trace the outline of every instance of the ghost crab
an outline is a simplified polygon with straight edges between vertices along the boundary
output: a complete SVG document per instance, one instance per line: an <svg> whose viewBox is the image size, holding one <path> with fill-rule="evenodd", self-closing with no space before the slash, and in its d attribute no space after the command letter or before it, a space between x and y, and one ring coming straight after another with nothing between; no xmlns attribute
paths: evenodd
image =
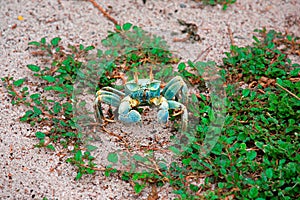
<svg viewBox="0 0 300 200"><path fill-rule="evenodd" d="M152 72L152 68L150 68L150 75L149 79L138 79L137 73L134 74L134 79L125 83L124 92L115 89L111 87L104 87L96 92L96 97L94 105L96 113L96 118L100 121L104 117L101 104L102 102L118 109L118 119L125 123L137 123L142 121L141 115L135 108L145 105L152 105L159 106L159 110L157 114L157 118L159 123L167 123L169 116L169 109L174 109L172 110L178 111L175 115L181 115L181 119L182 129L184 132L187 128L188 118L187 110L185 104L187 104L187 97L188 89L186 84L180 76L176 76L169 81L161 91L161 81L154 79ZM181 97L182 103L175 100L175 96L178 97L181 91Z"/></svg>

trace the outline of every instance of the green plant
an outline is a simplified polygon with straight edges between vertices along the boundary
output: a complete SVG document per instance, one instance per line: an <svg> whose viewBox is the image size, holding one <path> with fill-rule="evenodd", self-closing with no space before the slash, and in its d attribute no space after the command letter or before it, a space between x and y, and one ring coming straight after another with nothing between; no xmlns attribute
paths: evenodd
<svg viewBox="0 0 300 200"><path fill-rule="evenodd" d="M60 145L69 151L71 157L74 153L74 159L66 160L75 163L79 168L77 179L84 173L93 173L92 167L95 167L92 162L93 158L89 154L90 149L86 149L84 155L81 155L81 146L83 143L83 135L76 130L76 123L73 117L73 108L72 99L73 87L78 71L81 67L82 63L80 59L85 58L90 50L95 48L91 46L87 47L80 45L79 47L69 46L66 48L60 44L60 37L55 37L48 44L45 37L38 41L28 43L39 50L32 53L40 55L50 59L46 66L42 67L31 64L27 65L27 68L32 71L35 78L33 83L29 83L26 78L15 80L11 77L1 78L5 83L9 93L12 97L12 105L23 105L28 108L24 115L20 117L20 122L26 122L35 127L49 127L48 131L37 131L35 135L39 142L35 147L45 147L55 151L55 146ZM72 146L74 150L68 150L68 146ZM89 161L86 166L85 160Z"/></svg>

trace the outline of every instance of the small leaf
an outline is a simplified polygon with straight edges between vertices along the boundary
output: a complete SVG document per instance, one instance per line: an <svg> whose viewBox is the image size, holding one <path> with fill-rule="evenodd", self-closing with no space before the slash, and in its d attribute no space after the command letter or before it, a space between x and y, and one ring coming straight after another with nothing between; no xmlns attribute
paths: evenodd
<svg viewBox="0 0 300 200"><path fill-rule="evenodd" d="M53 89L55 91L60 92L64 92L64 89L61 87L57 86L53 86L52 90Z"/></svg>
<svg viewBox="0 0 300 200"><path fill-rule="evenodd" d="M199 187L193 184L190 184L190 189L194 192L195 192L199 191Z"/></svg>
<svg viewBox="0 0 300 200"><path fill-rule="evenodd" d="M292 41L292 36L290 35L288 35L286 36L288 41Z"/></svg>
<svg viewBox="0 0 300 200"><path fill-rule="evenodd" d="M107 157L108 161L113 163L117 163L118 161L118 157L117 153L109 153Z"/></svg>
<svg viewBox="0 0 300 200"><path fill-rule="evenodd" d="M267 168L265 172L267 177L271 179L273 176L273 169L272 168L268 168L268 170Z"/></svg>
<svg viewBox="0 0 300 200"><path fill-rule="evenodd" d="M60 103L56 102L55 103L53 107L53 111L55 115L56 114L60 112L61 111L61 107Z"/></svg>
<svg viewBox="0 0 300 200"><path fill-rule="evenodd" d="M35 65L29 64L31 65L27 65L27 66L31 71L38 72L40 71L40 67Z"/></svg>
<svg viewBox="0 0 300 200"><path fill-rule="evenodd" d="M173 146L170 146L169 149L170 150L177 155L181 154L180 153L180 150L177 148Z"/></svg>
<svg viewBox="0 0 300 200"><path fill-rule="evenodd" d="M13 85L17 87L21 86L24 82L25 80L25 78L21 79L20 79L13 82Z"/></svg>
<svg viewBox="0 0 300 200"><path fill-rule="evenodd" d="M47 75L43 76L41 78L49 82L55 82L56 80L53 76Z"/></svg>
<svg viewBox="0 0 300 200"><path fill-rule="evenodd" d="M115 26L116 30L117 30L121 31L122 27L119 25L117 25Z"/></svg>
<svg viewBox="0 0 300 200"><path fill-rule="evenodd" d="M132 26L132 24L130 23L125 23L123 26L123 30L126 31L128 31Z"/></svg>
<svg viewBox="0 0 300 200"><path fill-rule="evenodd" d="M242 91L242 95L245 97L247 97L250 93L250 89L245 89Z"/></svg>
<svg viewBox="0 0 300 200"><path fill-rule="evenodd" d="M97 149L98 147L91 145L87 145L86 147L88 151L93 151Z"/></svg>
<svg viewBox="0 0 300 200"><path fill-rule="evenodd" d="M77 161L81 161L82 159L82 154L81 150L78 150L75 155L75 160Z"/></svg>
<svg viewBox="0 0 300 200"><path fill-rule="evenodd" d="M89 174L91 174L95 173L95 170L88 168L87 167L86 172Z"/></svg>
<svg viewBox="0 0 300 200"><path fill-rule="evenodd" d="M136 182L134 186L134 190L137 194L141 192L145 187L145 184L142 184L142 185Z"/></svg>
<svg viewBox="0 0 300 200"><path fill-rule="evenodd" d="M57 37L56 37L51 40L51 44L54 46L57 46L59 42L60 40L61 42L61 38Z"/></svg>
<svg viewBox="0 0 300 200"><path fill-rule="evenodd" d="M46 38L41 38L40 44L41 43L42 44L46 44Z"/></svg>
<svg viewBox="0 0 300 200"><path fill-rule="evenodd" d="M33 42L29 42L28 45L39 46L40 46L40 43L36 41L31 41Z"/></svg>
<svg viewBox="0 0 300 200"><path fill-rule="evenodd" d="M246 154L248 159L251 160L255 159L257 155L256 151L250 150L252 151L247 152L247 154Z"/></svg>
<svg viewBox="0 0 300 200"><path fill-rule="evenodd" d="M143 162L147 161L147 159L146 158L141 156L137 154L135 154L135 156L134 154L132 158L136 160L136 161Z"/></svg>
<svg viewBox="0 0 300 200"><path fill-rule="evenodd" d="M38 93L30 95L30 97L32 100L36 100L36 99L40 98L41 94Z"/></svg>
<svg viewBox="0 0 300 200"><path fill-rule="evenodd" d="M84 51L89 51L95 49L95 47L93 46L89 46L85 48Z"/></svg>
<svg viewBox="0 0 300 200"><path fill-rule="evenodd" d="M82 172L78 171L76 176L75 180L79 180L82 176L83 175Z"/></svg>
<svg viewBox="0 0 300 200"><path fill-rule="evenodd" d="M257 197L258 193L258 189L256 187L252 187L249 192L249 196L250 198L254 198Z"/></svg>
<svg viewBox="0 0 300 200"><path fill-rule="evenodd" d="M185 63L180 63L178 66L178 70L181 71L185 69L186 68Z"/></svg>
<svg viewBox="0 0 300 200"><path fill-rule="evenodd" d="M38 115L42 114L41 108L40 110L38 107L34 106L33 109L35 115L40 116Z"/></svg>
<svg viewBox="0 0 300 200"><path fill-rule="evenodd" d="M81 43L79 46L79 50L83 50L84 48L84 47Z"/></svg>
<svg viewBox="0 0 300 200"><path fill-rule="evenodd" d="M51 144L50 144L45 147L51 150L55 151L55 149L53 145Z"/></svg>
<svg viewBox="0 0 300 200"><path fill-rule="evenodd" d="M45 138L45 134L41 132L36 132L35 134L38 139L40 139L40 140Z"/></svg>

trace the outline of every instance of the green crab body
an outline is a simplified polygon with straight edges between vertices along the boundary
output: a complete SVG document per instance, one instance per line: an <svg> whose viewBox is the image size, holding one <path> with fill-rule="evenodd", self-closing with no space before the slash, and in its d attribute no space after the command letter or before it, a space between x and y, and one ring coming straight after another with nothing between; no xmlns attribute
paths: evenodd
<svg viewBox="0 0 300 200"><path fill-rule="evenodd" d="M136 75L134 79L126 83L124 87L124 93L111 87L104 87L98 91L97 91L96 95L95 104L96 116L99 120L103 118L103 114L101 104L102 102L112 106L118 108L118 119L125 123L135 123L143 121L140 114L135 108L139 106L148 105L152 105L159 106L159 110L157 114L157 118L159 123L167 123L169 118L169 109L173 109L177 111L181 114L182 124L182 130L186 130L188 121L188 115L187 110L185 105L183 105L187 103L187 96L188 90L186 84L180 76L176 76L167 83L163 90L161 90L161 81L153 79L150 73L150 79L138 79ZM179 97L180 91L181 93L182 103L175 101L175 96Z"/></svg>

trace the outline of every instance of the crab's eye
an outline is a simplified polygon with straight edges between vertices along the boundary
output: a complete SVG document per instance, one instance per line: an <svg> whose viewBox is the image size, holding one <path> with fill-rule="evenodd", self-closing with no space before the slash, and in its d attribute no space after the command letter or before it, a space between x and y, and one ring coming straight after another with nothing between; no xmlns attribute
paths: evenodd
<svg viewBox="0 0 300 200"><path fill-rule="evenodd" d="M139 90L139 88L140 88L138 84L134 83L127 83L126 85L126 89L128 89L128 90L133 92Z"/></svg>
<svg viewBox="0 0 300 200"><path fill-rule="evenodd" d="M160 82L158 81L154 81L156 82L151 82L149 85L149 89L152 90L158 90L160 87Z"/></svg>

